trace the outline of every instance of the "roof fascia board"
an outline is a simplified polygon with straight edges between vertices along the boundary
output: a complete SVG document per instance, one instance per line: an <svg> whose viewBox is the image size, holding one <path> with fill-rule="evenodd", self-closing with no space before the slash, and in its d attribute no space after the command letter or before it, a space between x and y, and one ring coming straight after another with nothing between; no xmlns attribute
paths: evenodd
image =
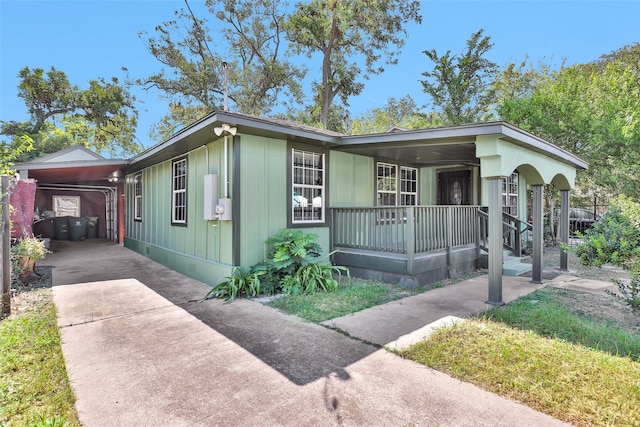
<svg viewBox="0 0 640 427"><path fill-rule="evenodd" d="M346 136L341 139L341 146L347 146L388 143L401 142L415 142L428 140L449 139L474 138L478 135L497 134L501 133L501 122L491 122L481 124L427 129L364 135Z"/></svg>
<svg viewBox="0 0 640 427"><path fill-rule="evenodd" d="M106 160L84 161L56 162L37 162L33 163L29 162L16 164L11 168L18 170L40 170L64 168L82 168L87 167L110 166L122 167L127 165L129 162L123 159L116 160L112 159L104 159Z"/></svg>
<svg viewBox="0 0 640 427"><path fill-rule="evenodd" d="M539 151L550 154L563 161L582 169L588 169L588 163L571 153L525 131L507 123L503 123L503 130L501 133L505 136L513 139L522 143L526 146L535 148Z"/></svg>
<svg viewBox="0 0 640 427"><path fill-rule="evenodd" d="M326 145L339 145L339 137L310 131L267 121L248 117L228 112L214 112L180 131L165 141L137 155L130 160L130 165L134 165L150 158L182 140L217 124L228 123L233 126L238 128L239 133L256 134L265 134L286 139L291 138L297 138L316 141Z"/></svg>

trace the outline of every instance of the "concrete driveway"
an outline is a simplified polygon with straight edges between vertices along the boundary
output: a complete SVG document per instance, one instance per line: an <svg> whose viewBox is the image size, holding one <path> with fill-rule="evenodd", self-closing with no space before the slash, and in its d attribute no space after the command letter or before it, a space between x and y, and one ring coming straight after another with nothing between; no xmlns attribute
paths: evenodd
<svg viewBox="0 0 640 427"><path fill-rule="evenodd" d="M61 242L60 250L48 256L44 263L53 266L53 293L58 312L66 365L77 400L76 407L84 426L331 426L335 425L360 426L543 426L566 425L553 418L413 362L402 359L376 345L350 337L331 328L305 322L293 316L285 315L256 301L239 300L227 305L217 300L202 301L210 286L181 275L127 249L104 240L93 239L80 242ZM404 305L424 314L403 325L401 320L380 316L380 308L353 317L353 336L384 329L381 340L392 341L404 335L407 328L423 327L442 314L428 308L424 300L406 298ZM468 286L450 288L458 300L471 299ZM523 283L514 283L514 294L531 291L517 287ZM342 318L342 325L348 332L349 322Z"/></svg>

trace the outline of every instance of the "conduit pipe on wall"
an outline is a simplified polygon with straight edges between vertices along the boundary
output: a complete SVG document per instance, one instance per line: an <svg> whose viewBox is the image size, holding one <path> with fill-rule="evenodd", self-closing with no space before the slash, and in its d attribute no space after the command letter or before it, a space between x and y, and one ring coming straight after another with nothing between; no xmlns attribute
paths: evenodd
<svg viewBox="0 0 640 427"><path fill-rule="evenodd" d="M224 198L227 199L228 197L228 188L229 184L228 175L228 135L235 136L237 131L237 127L231 127L231 125L225 123L218 127L214 127L214 133L218 136L224 135L224 149L223 153L224 161L224 171L223 175L224 183Z"/></svg>

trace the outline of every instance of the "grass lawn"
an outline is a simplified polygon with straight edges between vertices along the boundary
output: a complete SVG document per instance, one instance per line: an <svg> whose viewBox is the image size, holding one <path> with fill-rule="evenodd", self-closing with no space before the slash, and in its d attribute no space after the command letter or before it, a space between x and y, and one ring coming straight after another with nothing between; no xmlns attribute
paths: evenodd
<svg viewBox="0 0 640 427"><path fill-rule="evenodd" d="M638 426L640 422L640 320L635 323L632 317L628 323L615 323L564 304L563 300L582 293L551 288L543 288L504 307L493 309L483 316L437 331L431 338L397 353L405 357L514 400L574 425L589 426L595 425Z"/></svg>
<svg viewBox="0 0 640 427"><path fill-rule="evenodd" d="M80 424L74 406L75 398L71 390L64 363L56 318L56 312L50 288L29 291L29 308L0 321L0 426L75 426Z"/></svg>
<svg viewBox="0 0 640 427"><path fill-rule="evenodd" d="M477 273L460 277L454 280L448 280L425 287L410 289L377 281L371 281L355 279L349 279L340 284L338 291L327 293L317 293L308 295L284 296L273 300L267 304L286 313L296 315L310 322L318 323L402 298L424 292L428 289L436 288L477 276Z"/></svg>
<svg viewBox="0 0 640 427"><path fill-rule="evenodd" d="M600 295L546 287L503 307L495 308L482 316L436 332L431 339L398 353L403 356L526 405L572 424L582 426L640 426L640 316L634 315L628 307L609 295ZM336 292L283 298L272 301L269 305L316 323L420 292L425 289L411 291L397 286L373 282L351 280Z"/></svg>

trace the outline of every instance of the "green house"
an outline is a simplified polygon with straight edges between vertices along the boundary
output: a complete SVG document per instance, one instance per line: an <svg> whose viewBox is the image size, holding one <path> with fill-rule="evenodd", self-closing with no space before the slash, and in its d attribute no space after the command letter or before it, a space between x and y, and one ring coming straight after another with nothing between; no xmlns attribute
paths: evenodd
<svg viewBox="0 0 640 427"><path fill-rule="evenodd" d="M525 236L533 241L533 280L541 281L543 184L553 183L561 192L566 209L577 171L588 167L583 160L533 135L504 122L498 122L411 131L395 129L379 134L350 136L289 122L218 110L186 128L169 139L132 158L124 169L124 242L125 246L173 269L212 285L231 272L234 266L248 267L264 259L269 248L265 241L283 228L298 228L317 235L325 254L332 253L333 263L348 266L356 276L373 277L414 286L476 269L483 261L489 269L489 303L500 303L505 246L517 256ZM532 208L527 197L527 188L533 189ZM568 223L562 225L566 242L568 238Z"/></svg>

